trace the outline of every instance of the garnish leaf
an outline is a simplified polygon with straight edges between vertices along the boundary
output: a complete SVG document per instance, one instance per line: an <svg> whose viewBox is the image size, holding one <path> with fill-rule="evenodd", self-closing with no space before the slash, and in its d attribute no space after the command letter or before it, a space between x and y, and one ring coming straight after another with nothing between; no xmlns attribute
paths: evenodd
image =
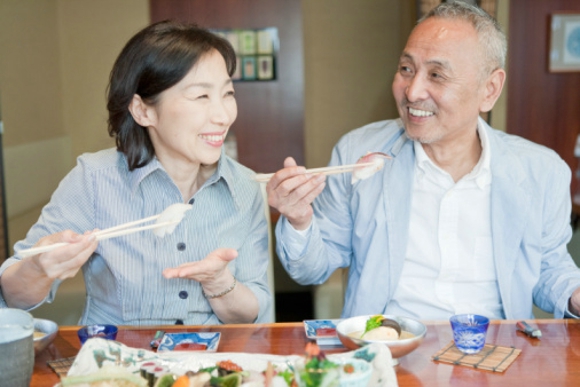
<svg viewBox="0 0 580 387"><path fill-rule="evenodd" d="M382 315L376 315L374 316L373 316L367 320L365 330L361 336L361 337L369 331L373 329L377 328L381 326L381 323L384 318Z"/></svg>

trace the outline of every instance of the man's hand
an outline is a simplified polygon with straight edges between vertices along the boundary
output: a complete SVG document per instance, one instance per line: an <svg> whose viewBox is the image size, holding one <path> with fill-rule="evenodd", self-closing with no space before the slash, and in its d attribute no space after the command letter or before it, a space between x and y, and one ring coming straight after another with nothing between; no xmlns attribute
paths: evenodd
<svg viewBox="0 0 580 387"><path fill-rule="evenodd" d="M321 193L325 186L325 175L309 175L303 173L305 168L301 166L297 166L293 158L289 157L284 160L284 168L279 171L271 178L266 187L269 205L277 209L281 214L285 216L293 227L297 230L303 230L309 227L313 214L313 210L311 204L317 196Z"/></svg>
<svg viewBox="0 0 580 387"><path fill-rule="evenodd" d="M580 288L577 288L573 293L571 297L570 298L568 308L571 313L577 316L580 316Z"/></svg>

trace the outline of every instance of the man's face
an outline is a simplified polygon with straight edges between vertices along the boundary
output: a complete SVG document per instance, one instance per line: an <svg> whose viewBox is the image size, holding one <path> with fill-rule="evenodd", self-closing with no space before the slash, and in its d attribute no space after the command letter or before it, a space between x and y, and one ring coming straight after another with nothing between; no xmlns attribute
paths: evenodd
<svg viewBox="0 0 580 387"><path fill-rule="evenodd" d="M430 18L418 25L411 34L399 62L398 70L394 78L392 88L400 116L403 120L408 137L426 144L443 144L474 134L484 95L484 85L482 73L484 64L482 52L475 29L467 22L460 20L449 20L437 18Z"/></svg>

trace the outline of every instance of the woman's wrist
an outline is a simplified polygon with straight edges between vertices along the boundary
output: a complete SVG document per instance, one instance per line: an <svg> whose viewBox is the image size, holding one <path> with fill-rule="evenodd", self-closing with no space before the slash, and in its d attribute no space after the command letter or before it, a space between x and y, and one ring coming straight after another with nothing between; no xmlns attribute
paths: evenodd
<svg viewBox="0 0 580 387"><path fill-rule="evenodd" d="M236 278L233 276L233 281L231 285L226 289L219 293L214 294L210 294L206 293L202 286L202 293L206 299L212 299L219 298L233 291L236 286L237 282Z"/></svg>
<svg viewBox="0 0 580 387"><path fill-rule="evenodd" d="M236 277L229 273L225 276L225 278L218 281L212 282L210 286L210 284L202 284L202 292L203 296L207 299L213 299L222 297L229 293L233 291L236 286L237 282Z"/></svg>

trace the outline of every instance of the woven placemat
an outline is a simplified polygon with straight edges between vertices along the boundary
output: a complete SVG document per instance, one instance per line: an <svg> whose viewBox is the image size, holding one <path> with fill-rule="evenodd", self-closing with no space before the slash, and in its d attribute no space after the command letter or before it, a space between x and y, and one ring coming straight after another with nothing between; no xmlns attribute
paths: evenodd
<svg viewBox="0 0 580 387"><path fill-rule="evenodd" d="M75 356L71 357L58 359L50 361L47 361L47 363L52 370L61 378L67 375L67 374L75 359Z"/></svg>
<svg viewBox="0 0 580 387"><path fill-rule="evenodd" d="M455 346L453 340L450 343L436 353L432 358L435 361L470 367L471 368L487 370L495 372L504 372L513 362L522 351L513 347L505 347L488 344L477 354L468 355L461 352Z"/></svg>

